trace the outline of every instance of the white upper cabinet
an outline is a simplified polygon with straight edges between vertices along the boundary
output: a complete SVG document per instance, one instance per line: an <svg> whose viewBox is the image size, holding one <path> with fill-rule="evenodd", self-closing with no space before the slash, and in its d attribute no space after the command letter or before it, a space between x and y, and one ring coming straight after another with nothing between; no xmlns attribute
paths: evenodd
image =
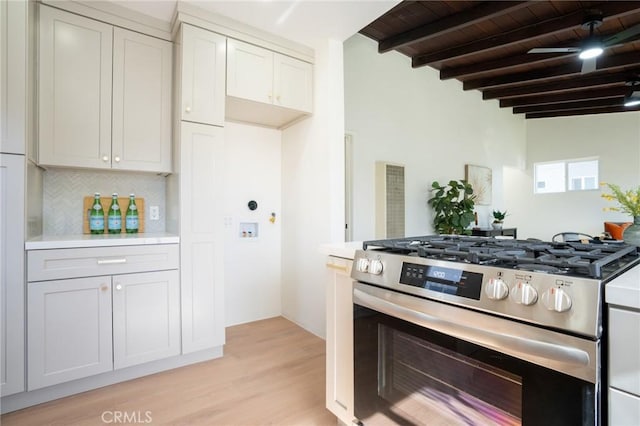
<svg viewBox="0 0 640 426"><path fill-rule="evenodd" d="M112 161L112 168L144 171L171 172L171 146L172 128L171 124L172 70L172 43L119 28L114 28L113 75Z"/></svg>
<svg viewBox="0 0 640 426"><path fill-rule="evenodd" d="M279 54L274 54L273 66L274 66L273 78L274 104L288 108L306 112L312 112L313 106L312 91L312 64Z"/></svg>
<svg viewBox="0 0 640 426"><path fill-rule="evenodd" d="M276 127L281 127L301 116L311 114L313 107L313 69L312 64L256 46L236 40L228 39L227 44L227 118Z"/></svg>
<svg viewBox="0 0 640 426"><path fill-rule="evenodd" d="M0 1L0 153L25 154L27 133L26 113L27 109L27 59L26 55L27 47L27 2L21 1Z"/></svg>
<svg viewBox="0 0 640 426"><path fill-rule="evenodd" d="M227 77L227 95L254 101L272 104L274 99L273 82L273 75L274 53L268 50L249 44L235 40L229 39L228 44Z"/></svg>
<svg viewBox="0 0 640 426"><path fill-rule="evenodd" d="M39 137L38 162L42 165L162 172L171 172L172 45L168 42L118 28L90 19L41 5L40 9L39 86Z"/></svg>
<svg viewBox="0 0 640 426"><path fill-rule="evenodd" d="M39 164L50 165L103 168L110 168L111 156L112 26L45 6L40 6L39 75Z"/></svg>
<svg viewBox="0 0 640 426"><path fill-rule="evenodd" d="M224 102L226 47L226 38L220 35L182 23L181 98L181 120L193 122L220 126L224 126L225 106Z"/></svg>

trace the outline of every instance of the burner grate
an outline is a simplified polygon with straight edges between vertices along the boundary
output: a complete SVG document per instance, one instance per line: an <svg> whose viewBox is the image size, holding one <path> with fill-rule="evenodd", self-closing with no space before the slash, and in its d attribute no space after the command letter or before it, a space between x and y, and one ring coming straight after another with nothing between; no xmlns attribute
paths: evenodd
<svg viewBox="0 0 640 426"><path fill-rule="evenodd" d="M534 265L539 270L550 273L560 273L601 279L607 276L615 275L633 264L640 262L637 247L618 243L609 243L545 242L537 240L506 240L489 237L478 237L447 235L436 235L408 238L368 241L363 243L363 249L379 249L394 253L416 255L421 257L460 262L513 268L526 270Z"/></svg>

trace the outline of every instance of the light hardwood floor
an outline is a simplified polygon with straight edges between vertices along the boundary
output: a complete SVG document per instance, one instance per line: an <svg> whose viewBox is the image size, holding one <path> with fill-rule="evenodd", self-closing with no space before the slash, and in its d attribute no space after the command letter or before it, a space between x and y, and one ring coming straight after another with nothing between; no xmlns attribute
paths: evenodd
<svg viewBox="0 0 640 426"><path fill-rule="evenodd" d="M140 378L87 392L3 415L0 419L2 426L25 425L117 425L111 412L126 413L140 424L161 425L249 426L254 425L336 425L336 418L325 407L325 341L281 317L226 328L227 340L222 358Z"/></svg>

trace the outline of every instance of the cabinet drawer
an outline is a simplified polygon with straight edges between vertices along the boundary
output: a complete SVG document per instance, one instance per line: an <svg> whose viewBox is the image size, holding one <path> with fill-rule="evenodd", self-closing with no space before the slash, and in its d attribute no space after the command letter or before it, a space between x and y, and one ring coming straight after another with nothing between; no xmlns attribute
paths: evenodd
<svg viewBox="0 0 640 426"><path fill-rule="evenodd" d="M609 308L609 329L610 333L609 342L609 361L610 386L640 396L640 345L637 336L640 336L640 313L614 308Z"/></svg>
<svg viewBox="0 0 640 426"><path fill-rule="evenodd" d="M640 397L622 392L615 389L609 388L609 424L612 426L627 426L638 425L640 413Z"/></svg>
<svg viewBox="0 0 640 426"><path fill-rule="evenodd" d="M27 259L28 267L28 281L38 281L59 279L151 271L177 269L179 264L179 251L178 244L162 244L156 245L84 248L47 250L29 250Z"/></svg>

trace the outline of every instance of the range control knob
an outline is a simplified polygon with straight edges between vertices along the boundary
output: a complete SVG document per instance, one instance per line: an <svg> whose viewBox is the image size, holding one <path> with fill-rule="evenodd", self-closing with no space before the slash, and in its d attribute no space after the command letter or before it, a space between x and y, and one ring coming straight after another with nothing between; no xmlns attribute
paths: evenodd
<svg viewBox="0 0 640 426"><path fill-rule="evenodd" d="M511 297L514 302L520 304L529 306L535 304L538 296L537 292L535 288L529 284L521 282L517 282L515 286L511 290Z"/></svg>
<svg viewBox="0 0 640 426"><path fill-rule="evenodd" d="M383 265L381 260L374 259L370 261L369 267L369 271L370 273L375 275L379 275L382 273L383 269Z"/></svg>
<svg viewBox="0 0 640 426"><path fill-rule="evenodd" d="M566 291L561 288L552 287L545 291L542 295L541 300L544 306L549 310L559 312L564 312L570 309L572 305L572 301Z"/></svg>
<svg viewBox="0 0 640 426"><path fill-rule="evenodd" d="M491 278L487 283L485 288L485 292L487 296L490 300L501 300L506 298L509 293L509 289L507 285L502 278Z"/></svg>
<svg viewBox="0 0 640 426"><path fill-rule="evenodd" d="M369 259L363 258L362 258L358 260L357 267L357 271L362 272L368 272L369 270L369 263L370 265Z"/></svg>

